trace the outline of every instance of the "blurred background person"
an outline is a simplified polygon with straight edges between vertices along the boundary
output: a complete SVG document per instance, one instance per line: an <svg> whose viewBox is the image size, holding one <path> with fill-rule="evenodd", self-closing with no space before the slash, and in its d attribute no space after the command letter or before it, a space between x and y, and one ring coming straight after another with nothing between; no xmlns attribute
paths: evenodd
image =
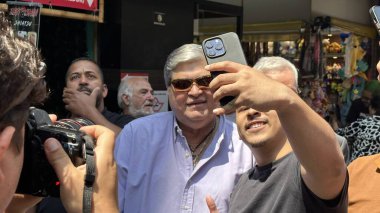
<svg viewBox="0 0 380 213"><path fill-rule="evenodd" d="M351 125L349 124L357 120L361 115L365 115L369 113L369 108L370 102L373 96L371 91L369 90L363 90L361 97L353 101L351 105L348 113L346 119L346 126Z"/></svg>
<svg viewBox="0 0 380 213"><path fill-rule="evenodd" d="M149 82L146 78L142 77L130 76L126 75L121 81L118 89L118 93L117 97L119 106L122 110L122 114L131 116L134 118L136 118L152 114L154 113L153 106L154 108L154 102L155 98L153 94L154 92Z"/></svg>
<svg viewBox="0 0 380 213"><path fill-rule="evenodd" d="M82 57L74 60L69 67L66 74L66 86L63 93L63 101L65 104L65 108L71 113L71 117L81 117L86 118L99 125L102 125L114 131L116 135L118 134L125 124L129 123L133 118L109 111L104 104L104 100L108 93L108 88L104 81L103 73L102 71L95 61L89 58Z"/></svg>
<svg viewBox="0 0 380 213"><path fill-rule="evenodd" d="M343 128L339 128L336 130L337 134L347 138L350 148L350 162L361 156L367 156L379 153L380 151L380 96L375 96L371 101L369 107L369 116L364 117L357 120L353 122L347 126Z"/></svg>

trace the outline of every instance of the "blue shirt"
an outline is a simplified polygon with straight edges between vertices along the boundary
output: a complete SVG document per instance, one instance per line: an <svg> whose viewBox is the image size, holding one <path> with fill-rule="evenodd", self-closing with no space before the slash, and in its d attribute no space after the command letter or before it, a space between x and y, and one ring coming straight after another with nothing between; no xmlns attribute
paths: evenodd
<svg viewBox="0 0 380 213"><path fill-rule="evenodd" d="M196 213L209 212L205 199L206 195L212 195L220 212L228 212L230 195L241 174L252 168L255 162L250 149L239 139L236 124L226 120L224 116L220 117L219 126L210 145L206 149L198 163L193 167L191 152L181 130L178 126L173 112L163 112L137 119L126 125L116 139L115 155L118 171L118 195L120 212L146 213L144 212L166 213L192 212Z"/></svg>

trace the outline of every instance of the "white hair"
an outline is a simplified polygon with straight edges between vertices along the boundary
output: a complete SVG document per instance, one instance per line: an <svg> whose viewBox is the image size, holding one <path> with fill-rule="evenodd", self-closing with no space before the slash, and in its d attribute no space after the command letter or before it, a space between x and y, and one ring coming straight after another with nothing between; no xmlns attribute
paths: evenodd
<svg viewBox="0 0 380 213"><path fill-rule="evenodd" d="M274 71L281 72L286 69L288 69L292 71L295 79L295 88L298 89L298 71L294 64L292 63L288 60L282 57L276 56L270 56L268 57L261 57L253 67L259 71L264 72Z"/></svg>

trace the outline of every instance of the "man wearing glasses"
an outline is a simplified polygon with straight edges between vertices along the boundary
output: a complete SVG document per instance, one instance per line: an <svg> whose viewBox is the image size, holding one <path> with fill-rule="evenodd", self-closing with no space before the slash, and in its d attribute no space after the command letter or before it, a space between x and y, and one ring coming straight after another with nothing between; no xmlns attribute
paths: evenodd
<svg viewBox="0 0 380 213"><path fill-rule="evenodd" d="M154 114L133 121L124 127L116 140L115 154L118 170L118 192L120 212L174 212L209 212L205 200L206 194L214 197L220 212L227 212L231 192L240 175L254 166L254 159L249 148L240 139L235 125L223 116L217 116L212 112L218 105L213 99L213 94L208 86L212 79L210 72L204 69L206 62L201 46L194 44L187 44L176 49L169 55L164 68L164 75L169 97L169 103L173 111Z"/></svg>

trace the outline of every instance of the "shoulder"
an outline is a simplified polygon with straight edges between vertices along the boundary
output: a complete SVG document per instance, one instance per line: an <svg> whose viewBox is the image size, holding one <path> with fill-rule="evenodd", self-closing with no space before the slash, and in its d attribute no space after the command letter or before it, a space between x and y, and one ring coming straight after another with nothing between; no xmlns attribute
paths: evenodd
<svg viewBox="0 0 380 213"><path fill-rule="evenodd" d="M117 114L119 113L111 112L106 109L102 111L102 115L110 122L120 127L121 128L125 127L123 126L125 125L135 119L135 118L129 115Z"/></svg>
<svg viewBox="0 0 380 213"><path fill-rule="evenodd" d="M351 171L352 171L359 168L368 168L372 166L380 166L380 154L374 154L376 155L366 156L360 157L356 159L351 163L348 166L348 170Z"/></svg>
<svg viewBox="0 0 380 213"><path fill-rule="evenodd" d="M173 116L174 116L173 112L158 112L160 113L155 113L151 115L146 116L135 119L129 124L133 125L154 125L166 123L174 119Z"/></svg>
<svg viewBox="0 0 380 213"><path fill-rule="evenodd" d="M146 131L144 132L156 131L165 128L169 125L173 126L174 116L172 112L159 112L161 113L157 113L150 115L146 116L135 119L124 126L122 132L129 131Z"/></svg>

